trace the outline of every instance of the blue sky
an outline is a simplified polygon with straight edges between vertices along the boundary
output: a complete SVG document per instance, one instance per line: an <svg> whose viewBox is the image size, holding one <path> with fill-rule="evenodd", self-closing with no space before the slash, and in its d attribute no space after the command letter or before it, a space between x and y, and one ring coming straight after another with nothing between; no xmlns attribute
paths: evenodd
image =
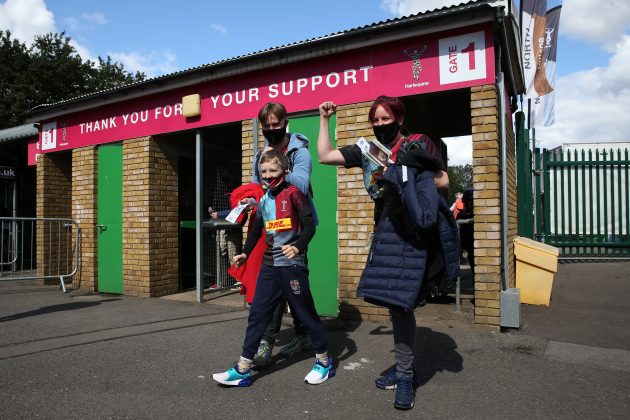
<svg viewBox="0 0 630 420"><path fill-rule="evenodd" d="M308 39L388 19L461 2L457 0L343 0L332 3L276 0L272 2L248 1L139 0L135 1L23 0L0 0L0 29L10 29L14 36L29 44L35 34L53 31L67 31L82 57L93 59L109 55L130 70L140 70L152 77L265 49ZM537 129L537 142L544 147L553 147L564 142L630 141L630 117L625 116L630 105L630 0L547 0L548 8L562 4L557 70L556 123L552 127ZM459 147L451 147L453 162L470 160L469 148L460 146L470 139L455 139ZM455 150L460 151L461 157L454 155Z"/></svg>

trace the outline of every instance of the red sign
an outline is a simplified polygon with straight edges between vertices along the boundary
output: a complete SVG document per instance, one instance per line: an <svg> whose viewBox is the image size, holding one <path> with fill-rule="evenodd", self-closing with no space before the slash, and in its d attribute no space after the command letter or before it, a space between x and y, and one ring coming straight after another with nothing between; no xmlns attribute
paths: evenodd
<svg viewBox="0 0 630 420"><path fill-rule="evenodd" d="M105 106L43 122L39 142L39 154L138 137L172 132L253 118L264 104L270 101L282 102L290 113L316 109L321 102L333 99L338 105L371 100L380 95L405 96L461 88L495 82L494 55L491 28L485 25L409 39L268 69L254 73L218 80L157 95L149 96L118 104ZM201 95L201 116L186 119L182 114L181 97L196 93Z"/></svg>

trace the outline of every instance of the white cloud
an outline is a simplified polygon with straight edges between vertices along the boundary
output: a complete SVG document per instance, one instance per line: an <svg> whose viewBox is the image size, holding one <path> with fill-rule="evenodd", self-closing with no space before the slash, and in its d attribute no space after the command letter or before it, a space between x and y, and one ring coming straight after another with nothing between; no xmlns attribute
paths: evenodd
<svg viewBox="0 0 630 420"><path fill-rule="evenodd" d="M591 43L604 45L610 50L630 26L630 2L626 0L564 0L560 25L560 34Z"/></svg>
<svg viewBox="0 0 630 420"><path fill-rule="evenodd" d="M627 111L630 107L630 35L624 35L616 45L616 51L610 59L608 65L574 73L558 79L555 112L555 124L550 127L536 128L537 141L541 141L542 146L552 148L563 143L586 142L630 141L630 120L627 116Z"/></svg>
<svg viewBox="0 0 630 420"><path fill-rule="evenodd" d="M227 34L227 29L222 25L217 23L213 23L209 25L212 29L224 35Z"/></svg>
<svg viewBox="0 0 630 420"><path fill-rule="evenodd" d="M472 136L459 136L455 137L443 138L442 140L446 143L448 152L448 166L457 165L472 164Z"/></svg>
<svg viewBox="0 0 630 420"><path fill-rule="evenodd" d="M164 51L151 51L147 53L135 51L130 53L120 52L111 52L107 54L115 61L122 63L127 71L135 73L137 71L143 72L149 77L154 77L174 72L178 69L175 64L177 60L176 55L170 50Z"/></svg>
<svg viewBox="0 0 630 420"><path fill-rule="evenodd" d="M11 31L13 37L18 39L26 44L30 45L36 35L57 31L54 20L54 16L52 12L48 10L43 0L8 0L0 6L0 29Z"/></svg>
<svg viewBox="0 0 630 420"><path fill-rule="evenodd" d="M381 0L381 7L389 13L396 16L404 16L441 8L445 6L449 6L466 2L466 0L456 1L458 0Z"/></svg>
<svg viewBox="0 0 630 420"><path fill-rule="evenodd" d="M104 25L108 23L108 20L104 14L100 12L94 12L92 13L84 13L82 14L82 18L87 21L98 25Z"/></svg>
<svg viewBox="0 0 630 420"><path fill-rule="evenodd" d="M66 28L64 29L76 32L84 32L95 28L95 26L100 26L105 25L109 22L106 17L103 13L97 12L91 13L83 13L80 18L73 16L64 17L63 20L65 24Z"/></svg>

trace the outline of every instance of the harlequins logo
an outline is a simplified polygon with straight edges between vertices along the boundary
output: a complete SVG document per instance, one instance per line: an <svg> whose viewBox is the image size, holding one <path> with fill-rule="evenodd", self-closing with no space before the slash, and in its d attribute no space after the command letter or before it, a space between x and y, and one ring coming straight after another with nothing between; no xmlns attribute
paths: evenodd
<svg viewBox="0 0 630 420"><path fill-rule="evenodd" d="M286 200L282 200L281 205L281 211L284 212L286 211L287 202Z"/></svg>
<svg viewBox="0 0 630 420"><path fill-rule="evenodd" d="M298 280L291 280L289 283L293 294L298 295L301 293L300 284Z"/></svg>
<svg viewBox="0 0 630 420"><path fill-rule="evenodd" d="M555 28L546 28L545 31L545 48L551 48L552 46L552 36L555 30Z"/></svg>
<svg viewBox="0 0 630 420"><path fill-rule="evenodd" d="M414 80L418 81L420 78L420 74L422 70L422 64L420 58L427 48L427 44L420 48L411 47L404 50L404 52L412 61L412 76Z"/></svg>

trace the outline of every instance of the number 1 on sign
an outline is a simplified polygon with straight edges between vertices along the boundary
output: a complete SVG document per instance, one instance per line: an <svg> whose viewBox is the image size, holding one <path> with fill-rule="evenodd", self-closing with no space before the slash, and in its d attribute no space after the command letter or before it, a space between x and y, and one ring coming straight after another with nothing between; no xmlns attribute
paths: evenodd
<svg viewBox="0 0 630 420"><path fill-rule="evenodd" d="M475 53L474 42L470 42L468 46L461 50L462 53L466 53L468 55L468 59L469 63L468 68L470 70L475 70L476 66L475 65Z"/></svg>

